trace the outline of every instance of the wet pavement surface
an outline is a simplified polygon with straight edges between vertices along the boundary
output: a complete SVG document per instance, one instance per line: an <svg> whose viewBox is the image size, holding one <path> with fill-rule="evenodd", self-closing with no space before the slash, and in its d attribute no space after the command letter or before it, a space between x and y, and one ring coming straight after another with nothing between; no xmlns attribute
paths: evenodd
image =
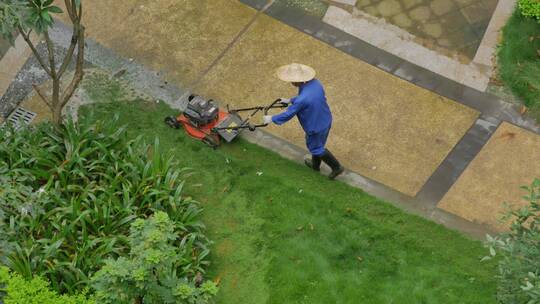
<svg viewBox="0 0 540 304"><path fill-rule="evenodd" d="M358 0L355 7L375 17L380 17L422 39L425 46L439 47L458 53L470 59L474 57L497 4L498 0Z"/></svg>
<svg viewBox="0 0 540 304"><path fill-rule="evenodd" d="M7 41L0 37L0 59L5 55L7 51L10 47L10 45Z"/></svg>
<svg viewBox="0 0 540 304"><path fill-rule="evenodd" d="M329 4L338 6L353 11L359 11L374 17L383 19L387 22L400 28L417 37L420 44L450 56L459 56L464 61L472 60L480 44L499 0L277 0L274 6L285 6L303 9L307 14L322 17Z"/></svg>
<svg viewBox="0 0 540 304"><path fill-rule="evenodd" d="M519 208L529 203L520 198L527 193L520 187L529 184L540 175L540 135L527 131L508 123L504 122L495 133L437 206L442 209L455 214L472 222L489 225L493 230L505 230L509 225L508 221L503 222L499 220L506 210L504 203L506 203L514 208Z"/></svg>

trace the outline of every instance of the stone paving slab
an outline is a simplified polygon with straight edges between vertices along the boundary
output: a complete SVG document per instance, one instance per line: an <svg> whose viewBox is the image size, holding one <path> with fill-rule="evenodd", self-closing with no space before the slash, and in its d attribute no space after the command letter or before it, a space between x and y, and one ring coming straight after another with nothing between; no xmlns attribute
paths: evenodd
<svg viewBox="0 0 540 304"><path fill-rule="evenodd" d="M244 27L255 14L255 10L236 1L226 0L162 0L158 1L136 0L113 1L107 0L93 0L91 5L85 7L84 23L87 29L87 34L105 46L128 58L135 58L139 62L156 70L165 72L167 78L180 84L185 85L194 81L226 47L237 33Z"/></svg>
<svg viewBox="0 0 540 304"><path fill-rule="evenodd" d="M11 46L8 41L7 41L1 37L0 38L0 60L6 53Z"/></svg>
<svg viewBox="0 0 540 304"><path fill-rule="evenodd" d="M436 206L460 176L469 164L481 150L499 126L502 121L489 117L481 116L457 144L450 153L424 185L421 191L417 194L416 198L427 203L433 204L434 208Z"/></svg>
<svg viewBox="0 0 540 304"><path fill-rule="evenodd" d="M30 49L27 45L22 36L19 36L15 41L15 46L7 48L0 55L0 120L3 120L4 116L9 113L4 113L1 101L3 96L9 88L18 72L25 63L30 55L32 54ZM36 35L32 35L31 39L34 43L38 40Z"/></svg>
<svg viewBox="0 0 540 304"><path fill-rule="evenodd" d="M417 65L460 83L471 87L481 91L485 91L492 71L480 65L473 63L465 63L418 43L417 37L396 26L374 18L365 13L361 12L351 13L343 9L331 6L324 17L323 21L386 51Z"/></svg>
<svg viewBox="0 0 540 304"><path fill-rule="evenodd" d="M510 203L517 207L527 203L520 198L526 193L519 187L531 184L534 178L540 177L540 135L528 131L508 123L503 123L449 191L438 205L438 207L473 222L489 225L494 230L504 230L508 225L497 221L505 210L504 203Z"/></svg>
<svg viewBox="0 0 540 304"><path fill-rule="evenodd" d="M497 4L497 0L406 0L362 0L357 2L356 7L366 13L378 18L383 18L388 22L397 26L416 36L424 45L443 52L462 57L466 61L470 61L474 56Z"/></svg>
<svg viewBox="0 0 540 304"><path fill-rule="evenodd" d="M10 48L8 52L0 62L1 69L0 72L0 118L7 118L14 109L26 98L29 93L33 91L32 84L40 84L50 78L48 74L42 69L37 60L33 55L30 49L20 36L14 48ZM43 56L47 53L47 49L44 43L39 43L38 37L33 35L32 39L38 51ZM58 57L64 57L66 52L56 52L59 50L55 48L55 52Z"/></svg>
<svg viewBox="0 0 540 304"><path fill-rule="evenodd" d="M425 90L360 61L338 50L266 16L260 16L255 24L221 62L210 72L201 85L199 92L235 106L248 106L267 103L281 96L294 96L294 88L274 78L274 70L280 65L295 61L312 65L319 72L318 77L326 85L327 93L335 118L329 146L349 168L411 196L415 195L453 147L478 117L478 112ZM294 121L283 127L271 127L268 131L303 147L305 142L298 123Z"/></svg>

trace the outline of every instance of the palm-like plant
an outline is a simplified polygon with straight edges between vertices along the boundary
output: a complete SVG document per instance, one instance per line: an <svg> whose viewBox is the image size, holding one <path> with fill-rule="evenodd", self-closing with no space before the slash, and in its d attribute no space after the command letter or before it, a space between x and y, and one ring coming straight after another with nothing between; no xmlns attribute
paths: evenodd
<svg viewBox="0 0 540 304"><path fill-rule="evenodd" d="M15 271L28 278L35 274L47 276L55 290L73 292L80 290L88 284L89 277L101 267L105 259L118 257L127 253L129 246L127 237L130 223L139 217L146 217L158 211L165 211L173 221L180 237L177 245L183 250L184 262L178 271L190 278L205 270L208 239L203 235L204 227L199 220L201 209L198 203L182 195L186 170L177 168L172 158L160 152L158 140L151 146L143 143L141 139L127 141L125 129L99 123L92 125L83 120L77 124L69 121L59 126L45 124L33 129L23 129L16 132L6 127L0 130L0 185L0 261Z"/></svg>

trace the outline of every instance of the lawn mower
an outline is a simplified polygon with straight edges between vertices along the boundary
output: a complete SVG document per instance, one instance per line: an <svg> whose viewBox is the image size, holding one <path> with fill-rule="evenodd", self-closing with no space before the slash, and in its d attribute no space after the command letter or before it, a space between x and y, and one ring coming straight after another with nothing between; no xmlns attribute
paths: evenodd
<svg viewBox="0 0 540 304"><path fill-rule="evenodd" d="M212 100L207 100L197 95L189 95L187 109L177 117L171 116L165 118L164 122L172 128L178 129L182 126L188 135L193 138L202 141L209 146L215 149L221 144L222 139L228 142L232 141L245 129L253 131L261 127L265 127L269 124L254 124L250 123L250 119L255 116L258 112L262 111L266 116L270 109L282 108L286 108L288 104L281 102L281 98L276 100L267 106L258 106L246 108L232 109L227 105L225 111L220 110L217 104ZM243 119L240 115L241 112L250 112L247 118Z"/></svg>

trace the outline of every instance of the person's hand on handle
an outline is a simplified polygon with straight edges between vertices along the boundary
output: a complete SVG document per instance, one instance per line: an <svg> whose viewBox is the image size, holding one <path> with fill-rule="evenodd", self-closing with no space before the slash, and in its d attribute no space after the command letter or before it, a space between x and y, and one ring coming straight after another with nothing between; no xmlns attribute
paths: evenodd
<svg viewBox="0 0 540 304"><path fill-rule="evenodd" d="M270 115L264 115L263 118L263 124L270 124L272 121L272 116Z"/></svg>
<svg viewBox="0 0 540 304"><path fill-rule="evenodd" d="M287 105L291 103L291 99L285 98L280 98L279 101L280 99L280 103L284 104L288 104Z"/></svg>

